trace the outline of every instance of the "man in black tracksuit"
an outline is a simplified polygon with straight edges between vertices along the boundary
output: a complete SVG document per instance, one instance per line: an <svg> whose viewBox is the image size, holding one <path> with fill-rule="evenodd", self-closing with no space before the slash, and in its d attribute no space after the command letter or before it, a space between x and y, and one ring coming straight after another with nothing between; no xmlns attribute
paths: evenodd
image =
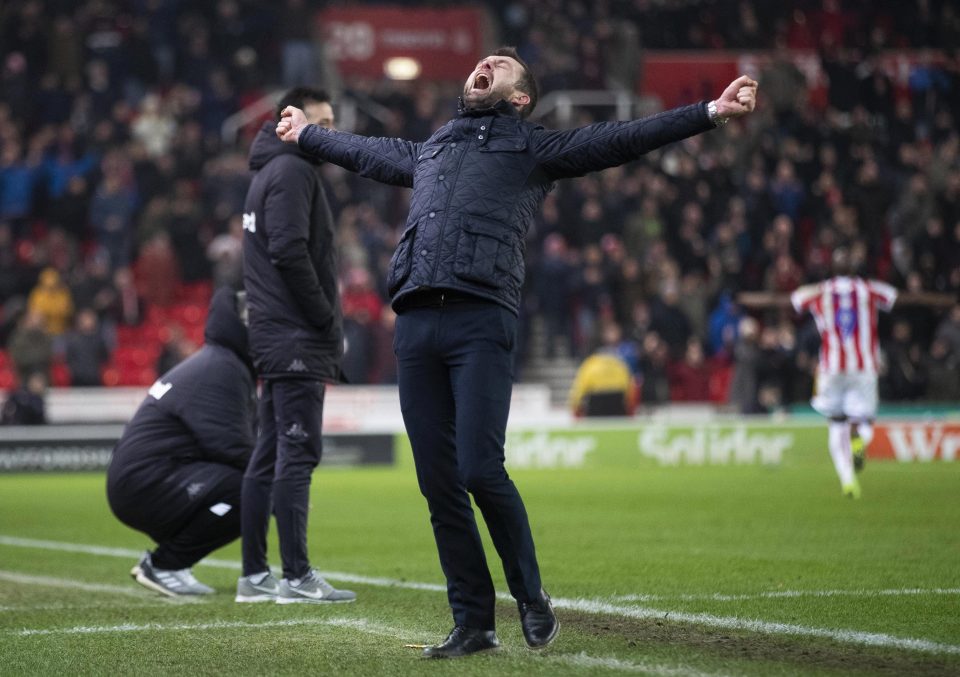
<svg viewBox="0 0 960 677"><path fill-rule="evenodd" d="M717 100L682 107L639 120L601 123L571 130L547 130L525 120L536 104L537 84L514 50L506 47L481 60L465 83L460 114L422 143L347 134L309 125L299 110L285 110L276 134L304 151L384 183L413 187L409 216L388 271L388 288L397 317L395 333L400 404L412 446L420 488L427 500L455 626L445 641L424 651L426 657L459 656L499 646L494 630L495 592L469 497L471 493L482 514L503 565L510 591L518 603L524 637L529 648L543 648L555 638L559 626L542 584L527 515L521 498L504 467L504 439L511 392L520 292L524 277L524 243L528 228L555 181L626 163L651 150L711 129L754 108L756 83L745 76L734 81Z"/></svg>
<svg viewBox="0 0 960 677"><path fill-rule="evenodd" d="M237 601L319 602L352 600L353 592L334 590L311 568L307 548L307 519L311 475L321 458L321 425L325 383L338 380L343 349L342 320L338 293L333 221L319 174L319 161L280 141L274 133L275 122L266 122L255 138L249 153L249 167L255 172L246 199L243 218L244 285L247 295L251 352L262 386L259 414L260 432L243 484L243 575L238 582ZM330 128L334 116L326 94L300 87L285 95L280 105L303 105L313 121ZM284 580L277 583L268 570L266 542L271 507L276 518Z"/></svg>
<svg viewBox="0 0 960 677"><path fill-rule="evenodd" d="M240 505L242 476L254 445L255 379L248 351L247 333L238 313L236 294L225 287L216 292L210 304L203 347L157 380L127 426L115 448L107 474L107 495L112 511L126 525L150 535L158 544L131 572L136 580L147 587L171 596L214 592L194 579L189 568L206 555L240 536Z"/></svg>

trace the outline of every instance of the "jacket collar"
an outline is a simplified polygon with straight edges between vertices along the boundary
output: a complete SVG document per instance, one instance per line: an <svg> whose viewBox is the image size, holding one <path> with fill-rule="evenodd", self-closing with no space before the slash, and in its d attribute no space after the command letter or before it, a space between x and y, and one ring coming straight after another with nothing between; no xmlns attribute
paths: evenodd
<svg viewBox="0 0 960 677"><path fill-rule="evenodd" d="M506 100L501 99L492 106L483 108L467 108L462 97L458 97L458 114L462 117L478 117L490 115L498 115L519 118L519 114L514 106Z"/></svg>

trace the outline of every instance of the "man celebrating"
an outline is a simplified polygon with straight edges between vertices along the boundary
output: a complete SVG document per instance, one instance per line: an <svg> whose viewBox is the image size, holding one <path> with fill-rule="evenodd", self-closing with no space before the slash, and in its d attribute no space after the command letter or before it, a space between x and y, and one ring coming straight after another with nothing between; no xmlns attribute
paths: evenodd
<svg viewBox="0 0 960 677"><path fill-rule="evenodd" d="M601 123L573 130L551 131L525 121L537 104L538 88L529 69L512 48L501 48L479 62L465 83L459 114L422 143L347 134L309 124L301 111L288 107L276 129L277 136L306 152L381 182L413 188L409 218L389 267L388 288L397 317L395 335L401 409L413 450L419 484L428 504L455 625L445 641L424 651L426 657L455 657L498 647L494 615L495 593L469 496L473 497L486 522L520 613L525 642L532 649L544 648L555 638L559 625L541 580L525 506L504 467L504 440L512 386L520 291L524 276L523 238L554 181L622 164L663 145L707 130L755 108L756 82L744 76L733 82L716 101L699 103L631 122Z"/></svg>
<svg viewBox="0 0 960 677"><path fill-rule="evenodd" d="M872 439L878 400L877 370L879 364L877 327L879 311L890 311L897 299L897 290L882 282L851 276L848 250L842 248L835 251L833 257L833 277L817 284L800 287L791 296L791 302L797 313L809 311L814 318L822 340L816 378L816 391L811 401L814 409L829 419L828 446L844 495L856 499L860 498L861 489L854 472L862 468L865 457L865 448Z"/></svg>

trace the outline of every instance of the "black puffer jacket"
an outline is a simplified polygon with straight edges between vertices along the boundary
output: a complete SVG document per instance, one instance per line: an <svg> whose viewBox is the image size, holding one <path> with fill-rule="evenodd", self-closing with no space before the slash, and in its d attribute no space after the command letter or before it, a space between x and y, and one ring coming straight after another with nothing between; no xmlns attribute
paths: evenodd
<svg viewBox="0 0 960 677"><path fill-rule="evenodd" d="M498 302L517 313L524 274L524 241L528 228L555 181L626 163L651 150L712 128L704 103L678 108L639 120L595 124L572 130L548 130L519 118L512 105L502 101L490 109L464 111L422 143L385 138L371 138L309 126L299 136L299 147L311 154L381 182L414 188L407 225L389 267L388 286L394 305L405 295L424 286L456 289Z"/></svg>
<svg viewBox="0 0 960 677"><path fill-rule="evenodd" d="M244 209L244 284L248 302L251 351L258 374L266 378L311 378L333 382L339 378L343 348L341 311L338 292L333 220L321 182L316 159L299 151L296 146L282 142L275 136L275 123L265 122L250 149L249 164L255 173L248 192Z"/></svg>
<svg viewBox="0 0 960 677"><path fill-rule="evenodd" d="M204 347L157 379L125 429L114 450L108 472L108 495L123 501L136 493L136 488L169 481L185 463L207 462L244 470L253 448L256 395L253 367L248 355L247 333L236 311L233 291L223 287L213 296L206 324ZM177 495L177 487L170 487L170 495Z"/></svg>

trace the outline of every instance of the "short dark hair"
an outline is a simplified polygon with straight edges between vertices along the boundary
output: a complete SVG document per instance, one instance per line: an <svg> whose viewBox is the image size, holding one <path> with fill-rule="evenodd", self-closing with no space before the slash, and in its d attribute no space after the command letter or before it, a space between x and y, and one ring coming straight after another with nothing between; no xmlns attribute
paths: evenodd
<svg viewBox="0 0 960 677"><path fill-rule="evenodd" d="M276 110L276 117L278 121L281 117L281 113L287 106L291 106L302 109L309 103L331 103L331 99L325 90L315 88L300 86L287 91L278 102Z"/></svg>
<svg viewBox="0 0 960 677"><path fill-rule="evenodd" d="M524 74L517 83L516 88L530 97L530 102L526 105L518 109L521 118L527 118L533 111L537 104L539 96L538 85L529 66L519 55L515 47L509 46L501 46L492 53L492 56L503 56L511 58L517 61L524 68Z"/></svg>

